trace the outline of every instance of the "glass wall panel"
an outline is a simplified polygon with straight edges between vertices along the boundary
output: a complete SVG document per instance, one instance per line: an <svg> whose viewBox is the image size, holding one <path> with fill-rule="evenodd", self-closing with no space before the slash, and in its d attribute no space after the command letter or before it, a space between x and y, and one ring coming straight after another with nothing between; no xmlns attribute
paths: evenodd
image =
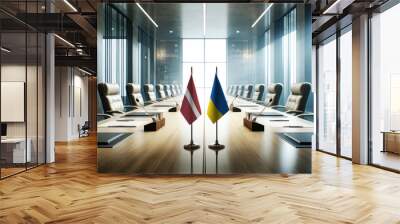
<svg viewBox="0 0 400 224"><path fill-rule="evenodd" d="M101 44L105 55L107 55L106 60L102 65L101 68L103 72L104 80L109 83L118 84L120 88L121 95L126 101L126 91L125 87L127 82L128 76L132 71L132 63L128 63L128 59L131 58L131 50L127 47L129 41L128 37L132 29L130 21L113 7L108 5L105 9L105 16L106 14L105 22L106 26L104 38L102 40ZM143 50L146 48L142 46L141 52L144 56L144 62L148 62L148 50ZM149 67L142 64L140 64L142 69L144 69L144 73L147 73ZM139 36L139 38L144 39L144 37Z"/></svg>
<svg viewBox="0 0 400 224"><path fill-rule="evenodd" d="M138 39L139 45L139 64L140 80L142 85L147 84L155 84L154 65L154 40L152 36L150 34L139 28L139 35Z"/></svg>
<svg viewBox="0 0 400 224"><path fill-rule="evenodd" d="M27 49L28 55L27 60L26 93L26 103L27 123L26 121L27 129L27 149L32 152L27 155L29 156L27 166L28 168L36 166L38 162L38 85L38 59L39 61L38 52L38 35L36 32L28 31L27 36Z"/></svg>
<svg viewBox="0 0 400 224"><path fill-rule="evenodd" d="M181 61L182 63L181 55L182 39L162 39L157 41L157 50L156 61L157 59L156 68L157 72L156 73L156 82L163 84L178 84L182 85L181 81L182 79L182 70Z"/></svg>
<svg viewBox="0 0 400 224"><path fill-rule="evenodd" d="M318 90L319 88L318 98L318 149L336 154L336 98L337 94L336 89L336 41L335 36L318 46Z"/></svg>
<svg viewBox="0 0 400 224"><path fill-rule="evenodd" d="M229 85L233 85L246 84L250 82L253 82L254 78L252 77L255 75L250 72L251 70L250 49L251 45L250 40L242 39L234 39L230 38L226 41L228 42L227 53L228 60L227 65L228 63L228 69L229 73L228 80Z"/></svg>
<svg viewBox="0 0 400 224"><path fill-rule="evenodd" d="M273 82L271 74L272 68L272 60L271 53L270 34L270 30L267 30L264 35L265 41L264 51L265 59L265 82L266 86L269 86Z"/></svg>
<svg viewBox="0 0 400 224"><path fill-rule="evenodd" d="M12 18L0 13L0 39L1 55L0 59L1 73L0 79L1 83L0 87L1 93L0 106L1 116L1 133L0 156L0 177L3 178L37 166L39 164L45 163L45 84L45 66L46 55L45 48L46 40L45 35L34 28ZM18 5L20 16L25 12L32 13L43 12L42 6L44 1L36 1L34 2L20 2Z"/></svg>
<svg viewBox="0 0 400 224"><path fill-rule="evenodd" d="M400 34L396 28L400 19L400 3L384 12L373 16L371 20L372 26L372 62L371 93L372 91L371 102L371 110L370 114L371 122L372 158L372 163L377 165L386 167L397 170L400 170L400 111L399 94L400 96L400 64L398 58L400 50L399 40Z"/></svg>
<svg viewBox="0 0 400 224"><path fill-rule="evenodd" d="M351 27L348 27L351 29L344 33L340 37L340 123L341 121L340 128L341 128L340 135L341 133L340 139L341 145L340 149L341 151L341 155L350 158L352 157L352 36Z"/></svg>
<svg viewBox="0 0 400 224"><path fill-rule="evenodd" d="M2 134L1 147L1 156L2 166L1 175L4 177L26 170L26 165L32 161L31 139L27 139L26 108L26 95L27 85L26 81L28 70L27 61L28 55L27 42L28 40L25 31L19 32L1 32L1 48L7 50L1 50L1 107L0 105L1 113Z"/></svg>
<svg viewBox="0 0 400 224"><path fill-rule="evenodd" d="M37 107L38 109L37 113L38 117L37 123L38 127L38 141L37 145L38 149L37 151L38 155L37 159L38 165L46 163L46 145L45 141L46 141L45 137L46 131L46 106L45 102L46 96L46 83L45 85L46 79L45 73L46 57L46 41L45 34L39 32L38 37L38 70L37 85L38 95L37 99L38 103Z"/></svg>

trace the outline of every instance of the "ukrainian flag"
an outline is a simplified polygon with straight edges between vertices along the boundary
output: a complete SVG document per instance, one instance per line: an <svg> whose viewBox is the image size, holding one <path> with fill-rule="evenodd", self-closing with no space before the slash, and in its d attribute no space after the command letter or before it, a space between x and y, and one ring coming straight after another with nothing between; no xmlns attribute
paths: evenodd
<svg viewBox="0 0 400 224"><path fill-rule="evenodd" d="M226 100L220 83L216 72L213 85L210 99L207 110L207 114L210 120L214 123L221 118L224 114L228 112L229 108Z"/></svg>

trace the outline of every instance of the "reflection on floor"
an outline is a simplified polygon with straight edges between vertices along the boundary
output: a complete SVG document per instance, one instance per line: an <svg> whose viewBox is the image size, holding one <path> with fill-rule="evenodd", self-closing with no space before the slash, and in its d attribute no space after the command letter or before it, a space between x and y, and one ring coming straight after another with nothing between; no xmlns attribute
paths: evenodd
<svg viewBox="0 0 400 224"><path fill-rule="evenodd" d="M400 200L393 200L400 197L400 175L369 166L352 165L350 161L313 151L313 174L285 176L279 175L247 175L218 177L192 176L147 177L116 174L100 174L96 172L96 143L95 136L67 144L56 144L56 163L42 166L21 174L0 181L0 223L117 223L272 223L397 223L400 219Z"/></svg>
<svg viewBox="0 0 400 224"><path fill-rule="evenodd" d="M1 168L1 177L3 178L17 173L21 172L25 170L25 167L21 168L23 167L17 167L13 168Z"/></svg>
<svg viewBox="0 0 400 224"><path fill-rule="evenodd" d="M386 167L400 171L400 155L395 153L387 152L375 151L373 155L373 163L381 166Z"/></svg>
<svg viewBox="0 0 400 224"><path fill-rule="evenodd" d="M27 169L33 168L37 166L37 165L38 164L29 162L30 163L24 164L2 164L1 173L1 178L3 178L19 173L24 171Z"/></svg>

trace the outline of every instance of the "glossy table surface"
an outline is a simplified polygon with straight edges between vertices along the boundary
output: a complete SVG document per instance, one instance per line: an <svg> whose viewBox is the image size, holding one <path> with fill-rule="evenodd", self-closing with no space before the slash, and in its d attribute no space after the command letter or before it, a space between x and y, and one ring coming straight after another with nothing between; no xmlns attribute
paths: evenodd
<svg viewBox="0 0 400 224"><path fill-rule="evenodd" d="M258 117L257 121L265 126L265 132L253 132L243 126L243 119L246 115L246 111L256 112L261 111L263 106L242 108L242 112L229 112L218 121L218 137L219 143L225 145L225 149L218 151L207 148L215 142L215 127L204 114L193 124L194 142L200 146L198 150L190 151L186 150L182 147L190 142L190 127L186 122L180 112L163 112L167 124L157 132L144 132L142 124L132 127L107 127L106 123L119 118L107 120L100 123L98 132L132 132L131 136L111 148L98 148L97 166L99 172L108 172L138 174L230 174L253 173L311 173L311 148L296 148L276 135L277 132L313 132L313 123L288 115L284 117ZM146 111L151 111L154 107L146 106ZM236 105L240 105L240 100L235 100ZM232 98L228 97L228 102L232 102ZM147 118L147 122L151 122L151 119ZM278 118L285 121L276 121ZM271 111L270 108L264 111ZM252 104L250 101L245 103Z"/></svg>

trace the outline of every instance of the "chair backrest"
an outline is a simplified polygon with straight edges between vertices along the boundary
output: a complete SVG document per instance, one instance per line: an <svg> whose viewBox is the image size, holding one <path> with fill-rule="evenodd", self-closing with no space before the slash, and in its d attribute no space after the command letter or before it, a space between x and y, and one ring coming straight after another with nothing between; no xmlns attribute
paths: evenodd
<svg viewBox="0 0 400 224"><path fill-rule="evenodd" d="M120 94L119 84L100 83L98 85L98 90L99 94L103 107L103 109L105 113L109 113L111 111L118 111L122 112L124 111L124 107L121 95Z"/></svg>
<svg viewBox="0 0 400 224"><path fill-rule="evenodd" d="M242 97L249 99L251 98L253 89L253 85L245 85L243 95Z"/></svg>
<svg viewBox="0 0 400 224"><path fill-rule="evenodd" d="M227 94L230 95L231 95L232 85L228 86L228 87L226 91Z"/></svg>
<svg viewBox="0 0 400 224"><path fill-rule="evenodd" d="M140 87L141 86L136 84L130 83L129 82L126 86L126 88L127 96L131 105L136 106L140 106L144 105L144 101L141 92Z"/></svg>
<svg viewBox="0 0 400 224"><path fill-rule="evenodd" d="M179 85L177 84L175 84L174 87L177 95L181 95L181 90L180 92Z"/></svg>
<svg viewBox="0 0 400 224"><path fill-rule="evenodd" d="M244 97L244 95L245 85L241 85L239 86L239 90L238 94L240 97Z"/></svg>
<svg viewBox="0 0 400 224"><path fill-rule="evenodd" d="M266 97L266 105L269 106L274 106L279 105L280 98L282 93L283 85L280 83L276 83L269 85L267 89L268 93L268 94Z"/></svg>
<svg viewBox="0 0 400 224"><path fill-rule="evenodd" d="M157 84L156 87L157 98L161 99L165 99L166 98L165 89L164 91L165 87L165 86L161 84Z"/></svg>
<svg viewBox="0 0 400 224"><path fill-rule="evenodd" d="M265 87L263 84L257 84L255 87L254 95L253 96L253 100L260 101L262 101L264 97Z"/></svg>
<svg viewBox="0 0 400 224"><path fill-rule="evenodd" d="M156 101L156 93L154 91L154 86L151 84L145 84L144 87L144 91L146 100L149 101Z"/></svg>
<svg viewBox="0 0 400 224"><path fill-rule="evenodd" d="M166 97L171 97L172 95L172 94L171 90L170 85L166 84L168 85L164 85L164 89Z"/></svg>
<svg viewBox="0 0 400 224"><path fill-rule="evenodd" d="M236 85L232 85L230 91L230 95L234 96L235 95Z"/></svg>
<svg viewBox="0 0 400 224"><path fill-rule="evenodd" d="M311 89L311 84L306 82L301 82L303 83L298 83L294 84L291 88L291 95L288 97L286 105L286 110L292 110L304 112Z"/></svg>
<svg viewBox="0 0 400 224"><path fill-rule="evenodd" d="M239 85L234 85L232 92L232 96L236 96L235 97L239 94L239 87L240 89Z"/></svg>
<svg viewBox="0 0 400 224"><path fill-rule="evenodd" d="M172 84L170 86L169 84L172 96L177 96L177 92L176 91L175 86L176 85Z"/></svg>

